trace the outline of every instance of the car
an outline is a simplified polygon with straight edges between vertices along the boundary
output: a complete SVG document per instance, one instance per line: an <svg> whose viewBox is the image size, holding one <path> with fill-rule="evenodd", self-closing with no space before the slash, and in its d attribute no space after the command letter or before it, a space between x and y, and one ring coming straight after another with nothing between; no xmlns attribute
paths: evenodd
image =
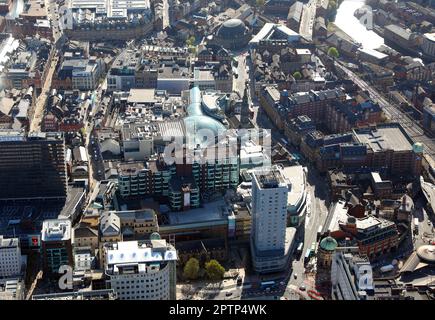
<svg viewBox="0 0 435 320"><path fill-rule="evenodd" d="M226 295L228 297L232 295L232 292L227 292Z"/></svg>
<svg viewBox="0 0 435 320"><path fill-rule="evenodd" d="M297 273L296 273L293 275L294 279L297 279Z"/></svg>
<svg viewBox="0 0 435 320"><path fill-rule="evenodd" d="M303 284L298 288L302 291L305 291L306 289L305 285Z"/></svg>

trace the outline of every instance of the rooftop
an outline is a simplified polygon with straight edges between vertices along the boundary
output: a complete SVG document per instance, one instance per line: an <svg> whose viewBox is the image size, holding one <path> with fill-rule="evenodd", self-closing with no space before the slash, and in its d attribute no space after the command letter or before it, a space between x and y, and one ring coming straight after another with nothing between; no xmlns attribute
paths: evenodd
<svg viewBox="0 0 435 320"><path fill-rule="evenodd" d="M374 152L379 152L387 150L402 151L411 151L413 143L410 137L406 133L400 124L394 123L386 125L378 125L377 128L365 128L357 129L353 130L356 141L358 142L367 144Z"/></svg>
<svg viewBox="0 0 435 320"><path fill-rule="evenodd" d="M172 246L167 244L165 240L153 240L144 242L132 241L127 241L115 243L107 248L107 261L108 265L139 263L145 263L160 262L173 261L177 260L177 255L176 251Z"/></svg>
<svg viewBox="0 0 435 320"><path fill-rule="evenodd" d="M0 236L0 249L4 248L8 248L17 247L19 246L19 239L17 238L4 238L1 234Z"/></svg>
<svg viewBox="0 0 435 320"><path fill-rule="evenodd" d="M254 176L261 189L269 189L283 187L287 187L287 184L284 178L284 176L282 172L277 168L271 167L273 168L258 170L254 170L253 173Z"/></svg>
<svg viewBox="0 0 435 320"><path fill-rule="evenodd" d="M66 241L71 239L71 221L67 219L51 219L43 221L42 234L42 241L46 242L53 241Z"/></svg>
<svg viewBox="0 0 435 320"><path fill-rule="evenodd" d="M300 35L286 26L281 24L270 23L266 23L263 27L252 39L248 44L253 45L259 44L258 43L263 40L286 40L289 42L295 42L300 40Z"/></svg>

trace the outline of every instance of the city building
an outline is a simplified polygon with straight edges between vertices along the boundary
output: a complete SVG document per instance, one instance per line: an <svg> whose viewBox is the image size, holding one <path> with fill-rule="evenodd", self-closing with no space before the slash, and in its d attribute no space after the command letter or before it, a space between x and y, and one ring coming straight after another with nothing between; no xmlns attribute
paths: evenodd
<svg viewBox="0 0 435 320"><path fill-rule="evenodd" d="M108 258L105 264L105 273L107 277L107 287L114 290L120 300L174 300L176 297L176 274L177 252L173 246L158 237L144 242L133 241L121 242L106 245L104 249Z"/></svg>
<svg viewBox="0 0 435 320"><path fill-rule="evenodd" d="M169 200L170 206L172 210L181 210L185 211L191 208L198 208L200 205L200 191L197 185L195 180L190 176L183 176L179 177L174 177L170 180L169 187Z"/></svg>
<svg viewBox="0 0 435 320"><path fill-rule="evenodd" d="M302 115L295 118L289 120L284 126L284 132L290 143L296 146L300 146L301 142L305 135L316 130L316 127L314 123L311 118L305 115Z"/></svg>
<svg viewBox="0 0 435 320"><path fill-rule="evenodd" d="M24 6L22 11L20 13L18 7L16 12L20 14L12 20L13 21L9 20L9 26L12 34L17 38L23 38L28 36L33 37L39 36L51 40L53 37L53 31L52 26L48 18L47 12L46 8L45 3L39 0L28 0Z"/></svg>
<svg viewBox="0 0 435 320"><path fill-rule="evenodd" d="M21 250L18 238L5 238L0 234L0 278L6 278L15 276L19 276L21 273L22 263Z"/></svg>
<svg viewBox="0 0 435 320"><path fill-rule="evenodd" d="M285 122L293 118L304 115L307 116L316 123L326 123L329 117L327 115L328 106L334 106L346 100L346 95L343 88L337 88L318 91L298 92L291 94L286 90L279 91L276 87L270 86L265 86L260 93L260 104L270 118L279 129L284 130L284 126Z"/></svg>
<svg viewBox="0 0 435 320"><path fill-rule="evenodd" d="M261 30L249 41L249 45L251 48L266 47L279 45L280 46L286 46L290 44L298 43L301 39L300 35L286 26L281 24L269 23L265 23Z"/></svg>
<svg viewBox="0 0 435 320"><path fill-rule="evenodd" d="M139 71L141 60L141 53L133 50L125 50L116 58L111 67L108 73L107 78L107 91L127 91L131 89L136 87L136 73L138 69Z"/></svg>
<svg viewBox="0 0 435 320"><path fill-rule="evenodd" d="M2 191L0 195L0 199L65 199L67 190L67 178L65 158L65 144L63 135L60 133L49 133L35 132L27 134L12 130L0 130L0 188Z"/></svg>
<svg viewBox="0 0 435 320"><path fill-rule="evenodd" d="M333 238L329 236L327 236L320 241L317 256L317 265L322 268L325 268L330 269L333 259L335 251L338 245L337 241Z"/></svg>
<svg viewBox="0 0 435 320"><path fill-rule="evenodd" d="M98 230L95 229L88 224L84 223L81 223L73 229L74 239L73 238L74 247L78 248L81 247L90 247L93 253L94 253L97 248L98 250L99 244Z"/></svg>
<svg viewBox="0 0 435 320"><path fill-rule="evenodd" d="M8 55L8 59L5 60L3 64L3 73L2 78L3 86L8 89L19 89L28 88L32 86L36 89L40 89L44 86L47 76L48 70L47 66L51 65L51 61L53 54L52 43L47 39L40 38L38 39L28 37L19 41L19 45L16 47L12 47L12 52Z"/></svg>
<svg viewBox="0 0 435 320"><path fill-rule="evenodd" d="M154 13L149 0L130 0L112 1L100 0L92 1L74 0L68 2L70 16L66 17L68 21L67 27L64 31L67 37L71 39L85 41L118 40L123 41L131 39L143 37L153 31L154 27Z"/></svg>
<svg viewBox="0 0 435 320"><path fill-rule="evenodd" d="M21 279L11 278L7 278L5 279L1 279L0 282L0 300L24 300L25 296L25 285L23 280Z"/></svg>
<svg viewBox="0 0 435 320"><path fill-rule="evenodd" d="M299 30L302 16L303 8L304 4L300 1L296 1L296 2L292 4L288 12L287 19L287 25L290 29L298 31Z"/></svg>
<svg viewBox="0 0 435 320"><path fill-rule="evenodd" d="M328 234L339 242L347 242L352 243L357 247L360 253L365 255L372 259L396 250L399 243L399 234L398 229L395 223L386 219L369 215L364 215L365 208L363 208L363 217L356 217L351 215L352 210L347 206L345 201L339 199L331 208L323 228L322 233Z"/></svg>
<svg viewBox="0 0 435 320"><path fill-rule="evenodd" d="M396 48L406 52L413 53L412 49L415 49L417 45L417 34L407 30L399 26L394 24L384 26L384 34L385 44L391 46L392 48Z"/></svg>
<svg viewBox="0 0 435 320"><path fill-rule="evenodd" d="M246 46L251 39L252 33L242 20L238 19L229 19L222 24L218 29L213 39L213 43L220 45L225 48L231 50L237 50L242 48Z"/></svg>
<svg viewBox="0 0 435 320"><path fill-rule="evenodd" d="M286 266L288 261L290 245L287 238L287 207L289 188L287 180L278 167L270 167L268 168L258 169L253 171L252 189L252 202L251 251L253 268L256 272L263 273L277 272L283 270Z"/></svg>
<svg viewBox="0 0 435 320"><path fill-rule="evenodd" d="M367 147L367 165L374 168L387 167L390 174L395 175L397 174L402 175L410 174L415 176L420 174L421 170L421 164L423 153L423 145L419 144L415 144L400 124L396 123L378 125L375 127L370 127L354 129L353 134L356 142L365 144Z"/></svg>
<svg viewBox="0 0 435 320"><path fill-rule="evenodd" d="M113 290L107 289L93 290L89 290L85 289L87 290L73 291L74 292L54 293L44 294L32 295L32 300L81 300L117 300L116 294Z"/></svg>
<svg viewBox="0 0 435 320"><path fill-rule="evenodd" d="M424 33L422 47L423 53L432 58L434 58L435 56L435 33L426 33L425 35Z"/></svg>
<svg viewBox="0 0 435 320"><path fill-rule="evenodd" d="M264 9L265 13L273 15L282 15L280 16L287 14L287 12L289 8L296 1L292 0L266 0L264 4Z"/></svg>
<svg viewBox="0 0 435 320"><path fill-rule="evenodd" d="M11 9L13 4L13 0L0 0L0 13L3 14L8 14Z"/></svg>
<svg viewBox="0 0 435 320"><path fill-rule="evenodd" d="M73 258L71 221L67 219L53 219L49 220L44 220L41 233L41 252L43 259L44 271L51 275L58 274L60 267L66 265L72 267L74 262Z"/></svg>
<svg viewBox="0 0 435 320"><path fill-rule="evenodd" d="M339 251L334 254L331 269L331 281L332 287L331 296L332 300L368 300L374 293L375 288L373 278L373 272L370 263L366 257L359 255L354 255L351 253L346 253L342 251Z"/></svg>
<svg viewBox="0 0 435 320"><path fill-rule="evenodd" d="M100 267L104 265L106 258L104 247L105 243L114 243L118 242L123 241L123 236L121 226L120 218L116 213L111 211L107 211L102 213L99 220L99 249L100 257L99 255Z"/></svg>
<svg viewBox="0 0 435 320"><path fill-rule="evenodd" d="M155 232L159 232L159 228L156 211L152 209L144 209L140 210L133 210L117 211L113 213L119 217L123 236L125 240L129 238L142 239L150 235Z"/></svg>
<svg viewBox="0 0 435 320"><path fill-rule="evenodd" d="M56 79L53 80L55 88L60 89L94 90L98 85L103 66L100 59L93 58L91 59L67 59L62 62L56 75Z"/></svg>
<svg viewBox="0 0 435 320"><path fill-rule="evenodd" d="M428 132L435 133L435 105L433 104L428 104L430 105L426 105L423 110L423 125L424 129L428 131Z"/></svg>
<svg viewBox="0 0 435 320"><path fill-rule="evenodd" d="M304 225L305 219L306 214L309 208L311 201L309 194L307 191L307 169L299 165L292 166L287 166L282 169L282 173L285 178L288 182L288 192L287 211L289 224L296 227L299 226Z"/></svg>

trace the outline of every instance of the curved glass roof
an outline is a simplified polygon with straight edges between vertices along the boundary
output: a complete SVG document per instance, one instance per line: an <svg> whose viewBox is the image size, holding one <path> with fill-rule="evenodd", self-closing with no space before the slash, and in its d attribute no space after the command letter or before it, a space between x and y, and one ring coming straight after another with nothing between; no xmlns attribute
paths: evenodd
<svg viewBox="0 0 435 320"><path fill-rule="evenodd" d="M201 93L198 87L195 87L190 90L190 99L191 103L187 108L188 117L184 118L184 122L186 129L187 138L189 143L194 146L198 145L205 146L211 143L215 143L215 140L211 141L206 136L212 135L215 137L227 130L224 125L218 121L214 119L203 114L201 107Z"/></svg>

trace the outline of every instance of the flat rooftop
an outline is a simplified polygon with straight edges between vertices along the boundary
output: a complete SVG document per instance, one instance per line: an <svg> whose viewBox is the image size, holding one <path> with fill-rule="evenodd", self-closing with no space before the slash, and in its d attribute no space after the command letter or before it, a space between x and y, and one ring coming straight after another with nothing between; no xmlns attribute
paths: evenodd
<svg viewBox="0 0 435 320"><path fill-rule="evenodd" d="M155 98L155 89L131 89L127 100L128 103L150 103L152 104L158 101Z"/></svg>
<svg viewBox="0 0 435 320"><path fill-rule="evenodd" d="M46 242L49 241L65 241L71 239L71 221L67 219L52 219L43 221L42 234L42 238L41 240Z"/></svg>
<svg viewBox="0 0 435 320"><path fill-rule="evenodd" d="M362 143L366 144L375 152L379 152L387 150L402 151L412 151L412 147L413 143L411 139L405 132L402 127L398 124L390 124L392 125L379 126L376 128L363 128L354 130L354 134L356 141Z"/></svg>
<svg viewBox="0 0 435 320"><path fill-rule="evenodd" d="M112 245L112 249L107 250L108 265L139 263L144 263L161 262L177 260L177 255L176 250L168 246L167 245L165 240L153 240L144 244L137 241L123 241Z"/></svg>
<svg viewBox="0 0 435 320"><path fill-rule="evenodd" d="M168 218L171 225L180 225L185 224L209 222L214 221L219 221L226 220L227 216L223 214L228 208L224 200L214 201L215 202L206 203L200 208L191 209L187 211L179 212L171 212L167 213Z"/></svg>
<svg viewBox="0 0 435 320"><path fill-rule="evenodd" d="M289 182L290 180L291 186L288 195L288 205L296 206L302 198L305 191L305 187L306 183L304 168L299 165L295 166L283 167L283 173Z"/></svg>
<svg viewBox="0 0 435 320"><path fill-rule="evenodd" d="M267 169L263 171L253 171L253 173L255 177L259 184L260 188L265 189L277 188L280 187L287 186L280 170L273 168L269 170L267 170Z"/></svg>

